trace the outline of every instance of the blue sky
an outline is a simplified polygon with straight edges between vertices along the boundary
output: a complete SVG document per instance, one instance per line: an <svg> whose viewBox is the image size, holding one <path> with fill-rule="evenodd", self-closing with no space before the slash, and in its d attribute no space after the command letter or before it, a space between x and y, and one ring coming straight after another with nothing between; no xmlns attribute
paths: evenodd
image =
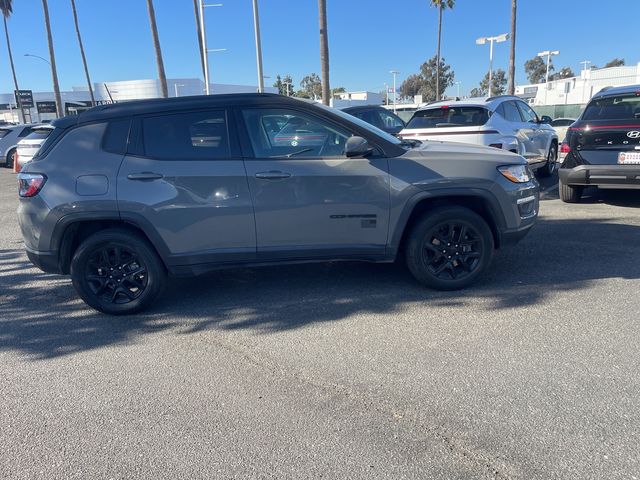
<svg viewBox="0 0 640 480"><path fill-rule="evenodd" d="M417 72L421 63L435 54L437 29L437 10L428 6L428 0L327 0L328 10L332 87L343 86L349 90L380 90L391 81L390 69L400 70L398 84L407 75ZM579 62L586 59L600 65L615 57L623 57L630 65L640 61L637 34L640 0L610 0L605 4L591 0L519 0L516 82L527 83L522 64L541 50L556 49L562 53L555 60L557 67L570 66L576 73L581 67ZM144 0L76 0L92 81L110 81L156 77L156 67ZM264 66L264 75L291 74L296 85L306 73L320 72L316 0L260 0ZM445 12L442 51L465 92L476 86L488 68L488 46L476 46L474 42L477 37L509 32L511 0L457 0L456 9ZM208 48L228 48L226 52L210 54L212 81L218 83L256 84L256 77L251 0L210 0L209 3L224 3L222 8L207 8ZM24 57L25 53L49 56L40 0L14 0L14 13L9 22L15 61L21 88L42 91L51 91L51 79L47 64L37 59ZM167 77L201 77L197 48L192 0L154 0ZM49 0L61 89L85 83L68 0ZM0 38L0 93L13 90L5 43L3 34ZM494 68L506 68L508 63L508 42L496 46Z"/></svg>

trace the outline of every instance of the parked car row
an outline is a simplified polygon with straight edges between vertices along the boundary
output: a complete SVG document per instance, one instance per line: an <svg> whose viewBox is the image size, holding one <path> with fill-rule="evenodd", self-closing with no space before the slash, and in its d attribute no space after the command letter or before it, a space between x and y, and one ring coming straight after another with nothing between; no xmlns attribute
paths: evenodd
<svg viewBox="0 0 640 480"><path fill-rule="evenodd" d="M53 128L47 124L28 124L26 125L8 125L0 127L0 164L2 164L7 168L13 168L17 162L17 172L21 169L22 165L31 160L38 150Z"/></svg>

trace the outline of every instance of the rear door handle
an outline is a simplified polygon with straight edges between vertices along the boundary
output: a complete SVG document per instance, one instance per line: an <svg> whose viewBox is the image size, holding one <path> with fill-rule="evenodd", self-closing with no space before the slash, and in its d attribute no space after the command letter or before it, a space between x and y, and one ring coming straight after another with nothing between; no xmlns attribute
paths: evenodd
<svg viewBox="0 0 640 480"><path fill-rule="evenodd" d="M142 172L138 173L133 173L126 176L130 180L151 180L162 179L164 175L160 174L151 172Z"/></svg>
<svg viewBox="0 0 640 480"><path fill-rule="evenodd" d="M255 177L259 179L266 179L270 180L283 179L291 177L291 174L287 172L277 171L270 171L266 172L259 172L255 174Z"/></svg>

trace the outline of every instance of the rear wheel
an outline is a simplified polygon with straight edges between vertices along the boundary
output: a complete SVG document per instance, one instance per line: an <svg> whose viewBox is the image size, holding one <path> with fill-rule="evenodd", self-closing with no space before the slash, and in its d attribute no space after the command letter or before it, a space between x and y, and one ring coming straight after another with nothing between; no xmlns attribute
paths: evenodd
<svg viewBox="0 0 640 480"><path fill-rule="evenodd" d="M482 217L467 208L459 207L442 207L426 213L416 224L411 231L406 248L406 260L409 269L416 279L424 285L441 290L454 290L463 288L475 282L491 263L494 249L493 237L490 228Z"/></svg>
<svg viewBox="0 0 640 480"><path fill-rule="evenodd" d="M14 148L8 152L5 161L5 167L10 169L13 168L15 160L16 154L16 149Z"/></svg>
<svg viewBox="0 0 640 480"><path fill-rule="evenodd" d="M584 186L573 186L565 184L560 180L559 183L559 192L561 200L566 203L578 203L582 197Z"/></svg>
<svg viewBox="0 0 640 480"><path fill-rule="evenodd" d="M166 283L166 273L162 262L153 248L145 239L133 232L117 229L111 229L96 233L85 240L78 248L73 257L71 264L71 276L73 285L80 296L89 306L106 313L116 315L136 313L150 306L162 292Z"/></svg>
<svg viewBox="0 0 640 480"><path fill-rule="evenodd" d="M556 144L552 143L548 153L547 160L545 166L540 169L540 177L548 177L552 175L556 169L557 163L557 158L558 148Z"/></svg>

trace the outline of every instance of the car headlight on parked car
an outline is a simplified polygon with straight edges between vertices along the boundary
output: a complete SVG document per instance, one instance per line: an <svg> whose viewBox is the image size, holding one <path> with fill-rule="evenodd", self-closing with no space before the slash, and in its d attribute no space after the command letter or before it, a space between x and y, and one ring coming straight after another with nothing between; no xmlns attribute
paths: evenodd
<svg viewBox="0 0 640 480"><path fill-rule="evenodd" d="M528 166L524 165L510 165L498 167L498 171L506 178L512 182L517 183L522 183L529 182L532 178L532 174Z"/></svg>

